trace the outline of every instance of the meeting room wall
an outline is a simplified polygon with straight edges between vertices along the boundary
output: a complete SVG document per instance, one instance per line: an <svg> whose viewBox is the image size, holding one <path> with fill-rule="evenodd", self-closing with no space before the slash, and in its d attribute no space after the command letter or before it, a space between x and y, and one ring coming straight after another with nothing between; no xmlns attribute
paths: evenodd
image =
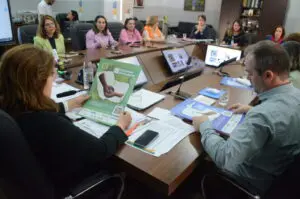
<svg viewBox="0 0 300 199"><path fill-rule="evenodd" d="M80 14L80 20L94 20L95 16L100 14L103 15L104 13L104 0L83 0L83 12L78 14ZM15 16L15 14L19 11L31 11L36 12L37 10L37 6L40 1L41 0L10 0L12 15ZM54 13L66 13L70 11L71 9L74 10L79 11L79 0L56 0L55 4L53 5L53 9Z"/></svg>
<svg viewBox="0 0 300 199"><path fill-rule="evenodd" d="M288 3L288 10L287 10L285 26L286 30L287 33L300 32L300 18L299 14L300 2L299 0L289 0Z"/></svg>
<svg viewBox="0 0 300 199"><path fill-rule="evenodd" d="M84 20L85 21L90 20L94 20L94 18L98 15L103 15L104 13L104 0L83 0L82 7L82 13L79 12L79 0L56 0L56 2L53 6L53 11L57 13L62 13L69 12L71 9L74 10L78 11L80 20Z"/></svg>
<svg viewBox="0 0 300 199"><path fill-rule="evenodd" d="M206 0L205 5L205 11L203 12L184 11L184 0L145 0L144 3L144 8L134 8L133 15L142 20L146 20L147 16L155 15L160 17L164 16L168 16L169 24L176 27L179 21L190 22L197 22L197 16L201 14L205 14L207 18L207 23L212 25L217 31L219 26L219 19L222 0Z"/></svg>
<svg viewBox="0 0 300 199"><path fill-rule="evenodd" d="M32 11L36 12L38 3L41 1L39 0L10 0L10 4L12 16L15 16L18 11Z"/></svg>

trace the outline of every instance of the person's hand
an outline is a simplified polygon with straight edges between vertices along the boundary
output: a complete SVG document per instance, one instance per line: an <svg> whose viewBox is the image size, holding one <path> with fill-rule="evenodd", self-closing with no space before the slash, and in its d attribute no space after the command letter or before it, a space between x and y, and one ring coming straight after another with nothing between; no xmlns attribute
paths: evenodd
<svg viewBox="0 0 300 199"><path fill-rule="evenodd" d="M91 97L88 95L81 95L77 97L69 100L67 101L68 105L68 107L69 111L73 110L73 109L82 107L82 105Z"/></svg>
<svg viewBox="0 0 300 199"><path fill-rule="evenodd" d="M104 42L100 42L100 44L101 48L105 49L108 48L108 44L107 46Z"/></svg>
<svg viewBox="0 0 300 199"><path fill-rule="evenodd" d="M199 128L201 124L210 119L208 117L207 115L203 115L201 116L197 116L192 118L193 125L196 131L199 131Z"/></svg>
<svg viewBox="0 0 300 199"><path fill-rule="evenodd" d="M246 113L253 107L248 105L243 105L239 103L237 104L235 104L229 107L229 110L233 111L235 114L241 114Z"/></svg>
<svg viewBox="0 0 300 199"><path fill-rule="evenodd" d="M232 47L238 47L238 45L239 44L236 43L232 44Z"/></svg>
<svg viewBox="0 0 300 199"><path fill-rule="evenodd" d="M131 114L129 112L125 111L121 113L117 123L116 125L118 126L124 131L128 128L132 120Z"/></svg>

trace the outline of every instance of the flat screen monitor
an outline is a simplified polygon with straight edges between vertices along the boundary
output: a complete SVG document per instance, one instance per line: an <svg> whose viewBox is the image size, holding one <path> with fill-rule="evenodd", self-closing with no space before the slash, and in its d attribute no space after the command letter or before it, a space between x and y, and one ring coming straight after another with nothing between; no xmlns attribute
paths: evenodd
<svg viewBox="0 0 300 199"><path fill-rule="evenodd" d="M133 65L141 66L140 62L136 56L130 56L132 57L128 57L119 59L116 60L124 63L134 64ZM143 67L136 82L136 87L141 86L144 84L146 84L148 81L146 76L143 70Z"/></svg>
<svg viewBox="0 0 300 199"><path fill-rule="evenodd" d="M226 61L235 57L238 58L235 60L240 60L242 53L242 51L241 50L223 47L212 45L208 45L205 60L205 64L209 66L218 67L219 67L222 62Z"/></svg>
<svg viewBox="0 0 300 199"><path fill-rule="evenodd" d="M0 0L0 30L1 28L0 35L0 45L4 45L8 43L12 43L14 41L13 36L12 26L11 13L9 4L9 0Z"/></svg>
<svg viewBox="0 0 300 199"><path fill-rule="evenodd" d="M162 52L165 59L171 72L173 73L177 73L182 71L186 69L187 67L187 62L189 58L189 56L187 52L186 52L184 48L176 48L178 49L163 50Z"/></svg>

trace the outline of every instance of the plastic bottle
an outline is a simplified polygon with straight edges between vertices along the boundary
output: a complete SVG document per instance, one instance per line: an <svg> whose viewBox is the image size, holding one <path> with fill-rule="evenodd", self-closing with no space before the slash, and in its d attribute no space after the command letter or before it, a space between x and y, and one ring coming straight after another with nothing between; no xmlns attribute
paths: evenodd
<svg viewBox="0 0 300 199"><path fill-rule="evenodd" d="M91 64L87 63L86 58L83 65L83 81L84 89L89 89L90 87L91 82L92 84L93 78L93 66L92 68Z"/></svg>

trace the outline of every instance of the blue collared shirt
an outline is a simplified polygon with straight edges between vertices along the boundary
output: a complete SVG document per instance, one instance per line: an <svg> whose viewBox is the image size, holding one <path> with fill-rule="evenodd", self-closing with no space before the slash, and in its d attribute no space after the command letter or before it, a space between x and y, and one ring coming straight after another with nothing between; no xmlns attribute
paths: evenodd
<svg viewBox="0 0 300 199"><path fill-rule="evenodd" d="M227 140L220 137L212 127L211 122L207 121L200 125L201 139L202 144L205 150L219 168L226 169L243 178L263 192L269 188L274 178L282 173L300 152L300 91L291 84L281 86L277 87L258 95L261 103L250 110L246 115L242 124L240 124Z"/></svg>

